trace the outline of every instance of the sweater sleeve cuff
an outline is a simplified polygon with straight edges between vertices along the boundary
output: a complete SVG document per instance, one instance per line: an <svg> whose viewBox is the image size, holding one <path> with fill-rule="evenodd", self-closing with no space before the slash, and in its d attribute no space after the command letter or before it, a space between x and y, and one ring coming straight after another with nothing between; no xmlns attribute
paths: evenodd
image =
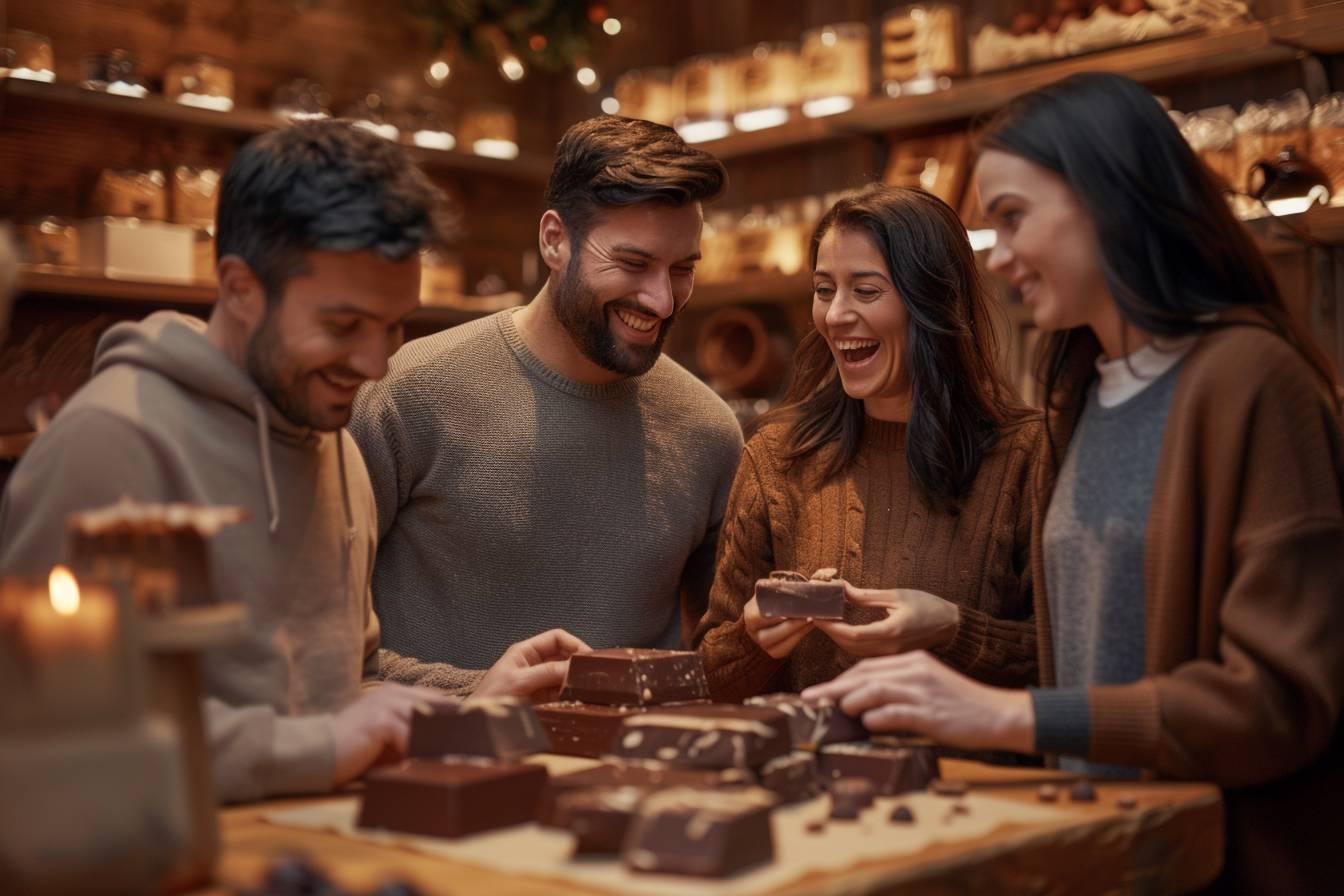
<svg viewBox="0 0 1344 896"><path fill-rule="evenodd" d="M1087 688L1028 688L1033 705L1035 720L1035 752L1072 756L1088 756L1091 725Z"/></svg>
<svg viewBox="0 0 1344 896"><path fill-rule="evenodd" d="M1087 690L1091 724L1090 747L1088 757L1091 761L1137 768L1156 767L1162 739L1162 721L1158 690L1152 678L1145 678L1131 684L1094 686Z"/></svg>
<svg viewBox="0 0 1344 896"><path fill-rule="evenodd" d="M984 612L963 606L959 608L959 615L957 628L952 640L948 643L931 651L936 656L955 669L965 671L972 670L979 659L989 635L989 617Z"/></svg>
<svg viewBox="0 0 1344 896"><path fill-rule="evenodd" d="M271 757L266 765L264 786L267 794L295 794L327 792L332 789L334 781L335 751L334 718L331 714L299 717L275 717L274 722Z"/></svg>

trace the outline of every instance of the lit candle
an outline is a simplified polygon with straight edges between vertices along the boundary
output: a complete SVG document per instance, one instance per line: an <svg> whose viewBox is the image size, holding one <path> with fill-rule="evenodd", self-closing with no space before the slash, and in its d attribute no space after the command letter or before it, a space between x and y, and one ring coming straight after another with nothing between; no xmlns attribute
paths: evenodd
<svg viewBox="0 0 1344 896"><path fill-rule="evenodd" d="M79 585L69 570L62 566L56 566L49 575L46 599L36 596L25 603L22 626L24 642L34 657L41 657L44 662L69 660L84 654L95 654L108 651L116 635L117 624L115 603L107 592L98 588L82 595Z"/></svg>

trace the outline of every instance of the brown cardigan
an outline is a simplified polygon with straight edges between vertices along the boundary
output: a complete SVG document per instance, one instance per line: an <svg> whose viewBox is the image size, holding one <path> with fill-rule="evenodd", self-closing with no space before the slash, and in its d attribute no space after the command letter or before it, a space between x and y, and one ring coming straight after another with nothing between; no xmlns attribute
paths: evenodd
<svg viewBox="0 0 1344 896"><path fill-rule="evenodd" d="M1185 359L1168 419L1148 521L1145 562L1146 677L1132 684L1090 688L1090 761L1144 768L1161 777L1210 780L1226 788L1229 828L1226 880L1253 892L1325 892L1339 885L1344 845L1337 839L1344 796L1339 727L1344 695L1344 443L1334 405L1304 360L1284 339L1260 327L1236 326L1204 335ZM1040 536L1045 513L1036 519L1032 550L1042 685L1054 684L1051 631ZM1047 451L1034 479L1037 505L1047 508L1054 470ZM1052 434L1061 460L1075 420L1052 413ZM1086 384L1093 358L1074 353L1072 390Z"/></svg>
<svg viewBox="0 0 1344 896"><path fill-rule="evenodd" d="M858 456L848 470L827 482L819 482L823 459L818 455L788 467L782 459L780 446L787 425L771 424L748 440L728 501L720 541L720 554L708 609L693 638L705 662L714 699L735 700L774 690L798 690L834 677L857 661L818 630L810 633L784 661L771 658L750 639L741 618L743 605L752 597L755 581L777 568L810 573L821 567L837 567L844 578L858 587L923 589L960 605L961 623L952 643L933 652L954 667L977 678L1007 686L1021 686L1036 680L1036 650L1029 554L1031 523L1030 480L1045 438L1038 416L1009 429L984 462L958 514L930 507L911 484L905 452L906 425L866 419ZM852 623L879 619L878 611L849 607L845 617Z"/></svg>

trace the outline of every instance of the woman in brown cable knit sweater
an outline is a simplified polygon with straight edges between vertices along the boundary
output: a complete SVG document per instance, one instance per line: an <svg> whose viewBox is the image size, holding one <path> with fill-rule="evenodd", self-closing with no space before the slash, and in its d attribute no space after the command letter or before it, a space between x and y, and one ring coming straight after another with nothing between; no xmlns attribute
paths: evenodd
<svg viewBox="0 0 1344 896"><path fill-rule="evenodd" d="M861 658L925 648L974 678L1002 685L1023 685L1036 679L1036 646L1028 549L1032 520L1029 475L1044 435L1037 416L1018 405L997 369L983 289L964 229L955 212L929 193L874 184L840 201L820 220L812 241L814 331L800 345L793 381L781 407L762 418L746 446L727 507L710 605L695 634L715 699L732 700L776 690L797 690L832 678ZM845 621L763 619L753 598L754 582L776 568L810 572L835 566L848 584Z"/></svg>

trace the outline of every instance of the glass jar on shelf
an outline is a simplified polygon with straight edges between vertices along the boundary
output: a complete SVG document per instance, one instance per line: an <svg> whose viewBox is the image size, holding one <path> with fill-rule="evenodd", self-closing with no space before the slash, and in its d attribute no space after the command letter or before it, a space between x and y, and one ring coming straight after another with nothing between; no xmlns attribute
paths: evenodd
<svg viewBox="0 0 1344 896"><path fill-rule="evenodd" d="M400 128L393 120L382 96L379 92L371 90L361 96L347 108L343 116L353 122L355 126L369 131L394 143L400 139Z"/></svg>
<svg viewBox="0 0 1344 896"><path fill-rule="evenodd" d="M680 110L674 125L685 141L692 143L719 139L731 133L730 119L733 108L734 76L735 62L730 55L708 54L690 58L677 68L674 78L674 94Z"/></svg>
<svg viewBox="0 0 1344 896"><path fill-rule="evenodd" d="M80 86L86 89L138 98L145 97L149 93L140 74L138 60L134 54L124 49L113 49L107 51L86 55L83 61L84 76Z"/></svg>
<svg viewBox="0 0 1344 896"><path fill-rule="evenodd" d="M837 114L850 110L858 100L870 92L869 33L867 25L860 22L847 22L816 28L804 33L801 50L803 115L814 118Z"/></svg>
<svg viewBox="0 0 1344 896"><path fill-rule="evenodd" d="M735 127L743 131L759 130L780 125L788 120L790 109L800 101L799 71L800 57L798 45L779 42L761 42L745 50L739 55L737 65L736 109L733 120Z"/></svg>
<svg viewBox="0 0 1344 896"><path fill-rule="evenodd" d="M46 82L55 82L54 53L51 41L47 36L31 31L12 29L4 33L4 42L0 49L0 79L5 77Z"/></svg>
<svg viewBox="0 0 1344 896"><path fill-rule="evenodd" d="M672 71L666 68L632 70L622 74L615 83L613 94L619 105L619 114L626 117L643 119L671 126L680 112L674 89Z"/></svg>
<svg viewBox="0 0 1344 896"><path fill-rule="evenodd" d="M507 160L516 158L519 154L516 119L511 109L501 104L482 104L469 107L463 115L459 130L460 144L476 155Z"/></svg>
<svg viewBox="0 0 1344 896"><path fill-rule="evenodd" d="M451 113L451 108L435 99L426 99L421 103L417 112L412 115L412 143L421 147L443 151L452 151L456 146L456 135Z"/></svg>
<svg viewBox="0 0 1344 896"><path fill-rule="evenodd" d="M271 111L277 116L292 121L299 121L323 119L330 117L329 107L330 97L323 87L317 82L303 78L297 78L284 83L277 88L272 96Z"/></svg>
<svg viewBox="0 0 1344 896"><path fill-rule="evenodd" d="M234 108L235 92L234 72L226 63L206 55L191 55L179 57L170 63L164 74L164 95L170 100L189 106L227 112Z"/></svg>
<svg viewBox="0 0 1344 896"><path fill-rule="evenodd" d="M74 269L79 267L79 241L77 228L65 219L53 216L44 216L21 225L19 229L21 257L28 265Z"/></svg>
<svg viewBox="0 0 1344 896"><path fill-rule="evenodd" d="M922 94L949 87L952 79L965 73L963 24L960 7L948 4L925 4L892 10L884 17L881 28L881 73L884 91L890 96Z"/></svg>

